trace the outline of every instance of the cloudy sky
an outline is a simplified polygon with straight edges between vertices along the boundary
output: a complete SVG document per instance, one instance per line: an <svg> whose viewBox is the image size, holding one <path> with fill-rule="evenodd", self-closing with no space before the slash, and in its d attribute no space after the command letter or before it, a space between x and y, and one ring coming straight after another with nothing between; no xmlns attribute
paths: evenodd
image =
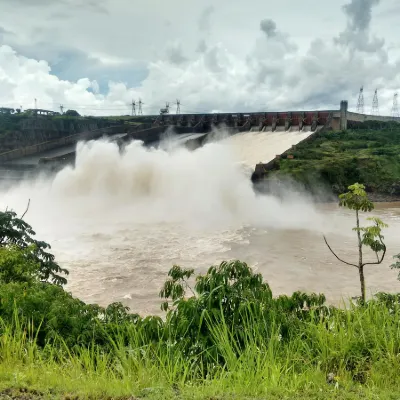
<svg viewBox="0 0 400 400"><path fill-rule="evenodd" d="M131 100L143 99L143 113L155 113L169 101L173 110L176 99L181 99L181 112L230 111L253 111L338 108L341 99L348 99L350 108L356 108L359 87L365 85L365 112L370 112L374 90L379 89L380 113L390 115L394 93L400 89L400 2L396 0L252 0L221 0L217 2L203 0L0 0L0 106L32 108L36 97L38 108L58 109L60 105L78 110L84 114L129 114Z"/></svg>

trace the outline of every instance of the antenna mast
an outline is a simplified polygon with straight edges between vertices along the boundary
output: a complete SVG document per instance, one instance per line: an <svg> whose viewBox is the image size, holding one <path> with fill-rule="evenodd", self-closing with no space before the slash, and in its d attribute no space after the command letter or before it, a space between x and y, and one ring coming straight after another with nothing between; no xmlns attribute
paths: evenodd
<svg viewBox="0 0 400 400"><path fill-rule="evenodd" d="M363 87L361 87L360 90L358 99L357 108L357 113L365 114L364 113L364 100L363 91Z"/></svg>
<svg viewBox="0 0 400 400"><path fill-rule="evenodd" d="M377 90L376 88L374 95L372 107L372 110L371 115L375 115L378 116L379 114L379 106Z"/></svg>
<svg viewBox="0 0 400 400"><path fill-rule="evenodd" d="M394 118L398 118L400 117L398 105L398 94L397 91L394 95L392 111L392 117Z"/></svg>

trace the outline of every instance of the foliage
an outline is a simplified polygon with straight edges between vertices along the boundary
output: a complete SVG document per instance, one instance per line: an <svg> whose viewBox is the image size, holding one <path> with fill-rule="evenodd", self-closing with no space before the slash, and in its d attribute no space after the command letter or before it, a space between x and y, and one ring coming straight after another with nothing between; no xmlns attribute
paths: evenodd
<svg viewBox="0 0 400 400"><path fill-rule="evenodd" d="M78 117L81 115L75 110L67 110L64 114L65 116Z"/></svg>
<svg viewBox="0 0 400 400"><path fill-rule="evenodd" d="M392 264L391 264L390 268L393 269L395 269L400 270L400 254L398 254L394 256L394 258L396 261ZM400 272L399 270L398 279L399 281L400 279Z"/></svg>
<svg viewBox="0 0 400 400"><path fill-rule="evenodd" d="M296 145L292 153L294 157L293 159L283 158L279 161L277 170L272 173L270 177L278 177L282 179L291 177L312 192L316 192L319 187L327 188L338 194L344 192L349 185L355 182L363 183L369 192L400 195L400 126L396 124L381 124L379 130L368 130L368 128L338 132L319 132L312 140Z"/></svg>
<svg viewBox="0 0 400 400"><path fill-rule="evenodd" d="M278 326L269 325L251 313L244 323L246 346L240 345L244 332L237 332L222 319L209 325L212 345L225 362L219 366L212 361L201 357L195 358L182 352L181 346L164 340L148 341L144 346L139 339L146 336L145 327L127 330L126 325L120 323L104 338L110 345L102 348L93 343L86 346L70 346L56 340L41 346L32 329L32 323L25 323L17 317L10 321L0 321L0 374L3 385L22 387L33 387L46 393L79 394L84 398L129 397L168 399L183 398L199 399L270 398L336 398L398 398L398 357L400 341L398 323L400 316L400 308L397 304L389 308L380 300L372 300L364 307L351 306L343 309L333 309L321 319L317 310L310 310L310 322L302 322L300 332L286 340L280 339ZM326 378L328 374L334 375L337 386L327 384ZM204 368L209 372L206 378L202 380ZM118 339L126 334L126 342Z"/></svg>
<svg viewBox="0 0 400 400"><path fill-rule="evenodd" d="M26 324L32 322L31 329L31 334L36 337L38 345L44 347L46 343L50 341L54 343L60 338L66 346L71 349L77 346L87 347L92 343L103 347L112 346L107 337L115 329L122 324L141 323L140 317L136 314L129 314L129 308L125 307L120 303L114 303L105 308L95 305L89 305L75 298L61 287L53 284L39 282L28 285L24 283L12 283L0 285L0 315L3 321L12 322L16 315L20 322Z"/></svg>
<svg viewBox="0 0 400 400"><path fill-rule="evenodd" d="M366 218L374 223L371 226L361 227L359 219L359 211L368 212L374 210L374 204L369 199L365 190L365 186L361 184L356 183L348 187L348 192L344 193L339 196L340 201L339 206L355 211L356 221L356 226L352 229L357 233L358 245L358 252L359 256L358 263L350 263L339 258L328 243L324 235L325 242L329 249L336 258L343 263L358 269L361 289L361 302L365 303L366 299L366 295L364 269L364 265L372 265L381 264L386 254L386 246L383 241L382 229L389 226L376 217ZM363 258L363 245L374 252L377 260L376 262L365 262Z"/></svg>
<svg viewBox="0 0 400 400"><path fill-rule="evenodd" d="M357 183L349 186L348 189L349 191L339 195L340 203L339 201L339 206L349 208L347 209L358 211L369 212L374 209L374 205L368 198L365 191L365 186Z"/></svg>
<svg viewBox="0 0 400 400"><path fill-rule="evenodd" d="M68 271L60 267L55 261L54 255L48 252L50 245L45 242L34 239L35 233L30 225L26 223L23 219L18 217L16 213L12 211L0 212L0 247L7 247L11 246L25 250L23 256L28 258L30 263L35 263L39 265L38 275L40 280L44 281L48 281L58 285L63 285L67 283L66 279L63 275L68 275ZM12 273L10 269L8 273Z"/></svg>
<svg viewBox="0 0 400 400"><path fill-rule="evenodd" d="M13 282L31 284L36 280L39 279L40 269L40 263L35 261L31 256L34 249L31 245L26 248L21 249L14 245L12 245L7 248L4 247L0 248L0 283L4 283L7 284Z"/></svg>
<svg viewBox="0 0 400 400"><path fill-rule="evenodd" d="M210 327L223 321L229 328L234 330L238 336L238 349L246 346L246 331L245 326L249 319L255 316L268 326L279 326L279 334L285 339L289 339L292 334L297 334L300 322L309 320L310 315L307 309L315 307L323 311L325 299L323 295L295 293L290 297L284 295L274 299L269 285L263 281L261 274L254 273L246 263L235 260L210 267L205 275L198 275L193 290L188 282L194 272L174 265L169 274L170 278L165 284L159 295L167 300L162 305L162 310L168 310L166 320L165 329L167 337L174 337L184 354L201 357L209 361L218 359L222 364L226 359L217 353L213 341ZM270 333L265 332L265 338L269 337ZM192 296L187 298L188 290ZM168 299L172 300L171 304Z"/></svg>

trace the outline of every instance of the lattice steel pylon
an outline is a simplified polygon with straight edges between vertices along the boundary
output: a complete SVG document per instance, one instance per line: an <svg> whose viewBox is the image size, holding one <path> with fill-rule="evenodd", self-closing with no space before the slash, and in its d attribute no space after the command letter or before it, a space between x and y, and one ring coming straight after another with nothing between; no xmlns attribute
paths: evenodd
<svg viewBox="0 0 400 400"><path fill-rule="evenodd" d="M140 98L139 100L139 108L138 115L143 115L143 111L142 106L144 104Z"/></svg>
<svg viewBox="0 0 400 400"><path fill-rule="evenodd" d="M364 113L364 100L363 91L363 87L361 87L360 90L358 99L357 108L357 113L365 114Z"/></svg>
<svg viewBox="0 0 400 400"><path fill-rule="evenodd" d="M180 114L180 107L181 103L180 105L180 100L177 99L176 103L177 107L176 110L176 114Z"/></svg>
<svg viewBox="0 0 400 400"><path fill-rule="evenodd" d="M131 104L132 108L131 114L132 116L136 116L136 103L133 99Z"/></svg>
<svg viewBox="0 0 400 400"><path fill-rule="evenodd" d="M394 118L398 118L400 117L398 105L398 95L397 91L394 95L393 101L392 112L392 117Z"/></svg>
<svg viewBox="0 0 400 400"><path fill-rule="evenodd" d="M374 95L372 106L371 115L379 115L379 110L378 93L376 88Z"/></svg>

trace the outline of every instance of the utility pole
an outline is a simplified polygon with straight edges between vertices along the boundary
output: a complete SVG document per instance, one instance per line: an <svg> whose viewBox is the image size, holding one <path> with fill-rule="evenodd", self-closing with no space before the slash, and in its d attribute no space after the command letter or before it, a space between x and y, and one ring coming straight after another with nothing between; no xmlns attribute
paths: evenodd
<svg viewBox="0 0 400 400"><path fill-rule="evenodd" d="M375 115L378 116L379 114L379 108L378 95L377 90L376 88L374 95L372 107L372 110L371 115Z"/></svg>
<svg viewBox="0 0 400 400"><path fill-rule="evenodd" d="M177 107L176 110L176 114L180 114L180 107L181 103L180 105L180 100L177 99L176 102Z"/></svg>
<svg viewBox="0 0 400 400"><path fill-rule="evenodd" d="M364 113L364 100L363 91L363 87L361 87L360 90L358 99L357 108L357 113L365 114Z"/></svg>
<svg viewBox="0 0 400 400"><path fill-rule="evenodd" d="M140 98L139 100L139 115L143 115L142 105L144 104Z"/></svg>
<svg viewBox="0 0 400 400"><path fill-rule="evenodd" d="M131 114L132 116L136 116L136 103L133 99L131 104L132 108Z"/></svg>
<svg viewBox="0 0 400 400"><path fill-rule="evenodd" d="M394 118L398 118L400 117L398 105L398 94L397 91L394 95L392 111L392 117Z"/></svg>
<svg viewBox="0 0 400 400"><path fill-rule="evenodd" d="M60 105L60 110L62 116L64 113L64 106L62 105Z"/></svg>

